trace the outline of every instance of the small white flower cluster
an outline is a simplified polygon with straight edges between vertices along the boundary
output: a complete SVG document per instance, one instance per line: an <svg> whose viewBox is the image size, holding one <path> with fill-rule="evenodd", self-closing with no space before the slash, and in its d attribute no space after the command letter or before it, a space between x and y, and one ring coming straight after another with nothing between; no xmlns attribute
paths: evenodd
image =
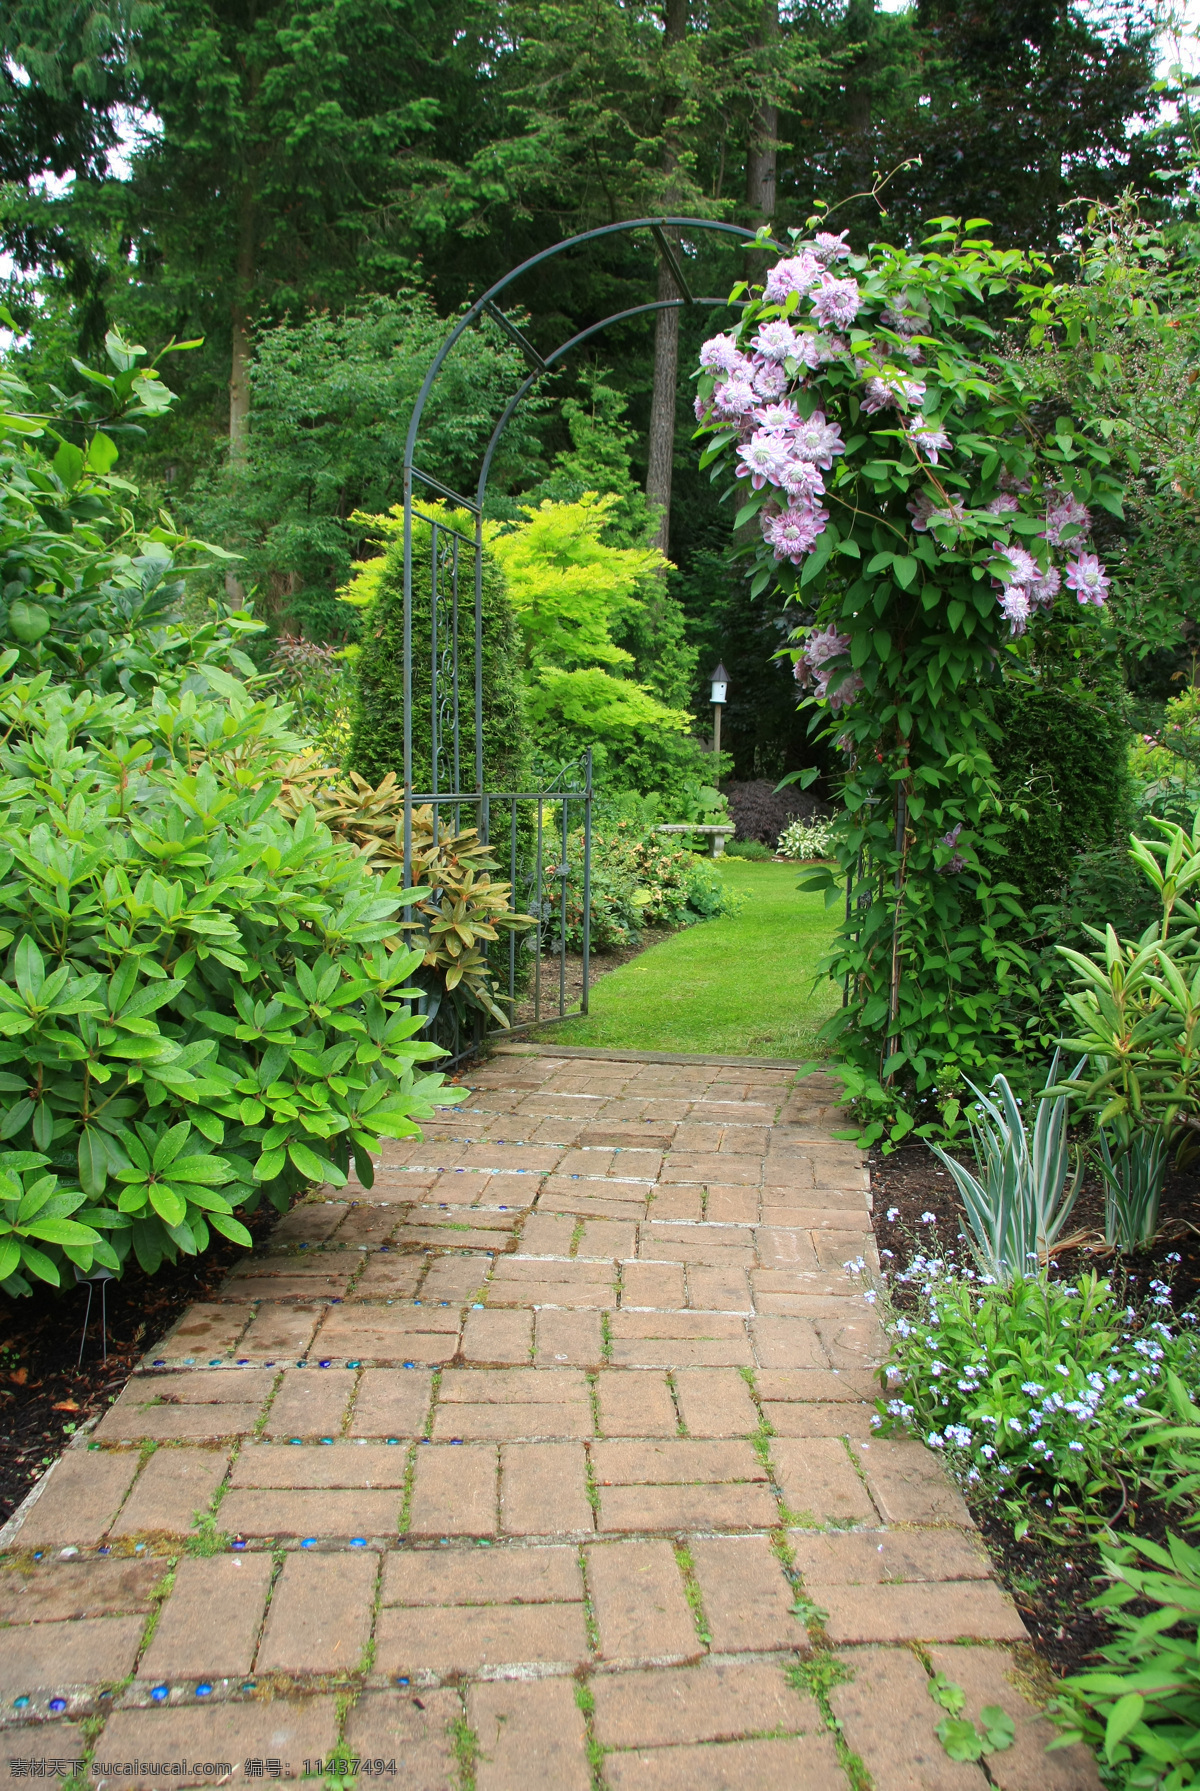
<svg viewBox="0 0 1200 1791"><path fill-rule="evenodd" d="M790 860L816 860L832 856L833 836L833 823L828 820L817 819L809 822L798 820L791 823L778 838L777 849L779 855Z"/></svg>

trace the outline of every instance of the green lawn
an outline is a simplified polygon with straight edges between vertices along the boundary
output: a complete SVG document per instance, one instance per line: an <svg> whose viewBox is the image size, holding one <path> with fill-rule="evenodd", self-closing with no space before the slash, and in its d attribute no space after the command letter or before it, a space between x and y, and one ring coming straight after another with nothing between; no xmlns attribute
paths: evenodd
<svg viewBox="0 0 1200 1791"><path fill-rule="evenodd" d="M701 922L667 938L604 977L593 987L589 1016L566 1022L541 1035L571 1045L804 1059L815 1052L815 1031L840 1001L840 989L824 978L814 987L815 968L838 921L838 909L826 909L823 897L798 892L799 865L726 859L720 863L724 879L745 897L738 915Z"/></svg>

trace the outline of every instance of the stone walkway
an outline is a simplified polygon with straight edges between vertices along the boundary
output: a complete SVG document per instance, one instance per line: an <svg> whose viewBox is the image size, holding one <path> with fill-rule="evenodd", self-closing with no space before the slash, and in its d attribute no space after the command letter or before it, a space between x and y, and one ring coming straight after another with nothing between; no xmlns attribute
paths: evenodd
<svg viewBox="0 0 1200 1791"><path fill-rule="evenodd" d="M984 1791L1072 1791L1098 1782L1082 1751L1042 1755L1049 1729L1022 1695L1022 1621L993 1579L960 1497L921 1444L872 1439L868 1419L884 1339L850 1261L874 1262L867 1175L858 1150L834 1141L830 1083L716 1061L579 1060L510 1047L468 1078L473 1095L414 1144L389 1148L372 1190L325 1191L291 1213L210 1304L195 1306L149 1356L93 1434L76 1440L0 1536L0 1696L8 1777L79 1771L93 1783L207 1782L319 1774L340 1745L366 1775L416 1791L477 1785L479 1791L736 1791ZM1018 1745L981 1766L951 1763L937 1741L927 1675L942 1670L966 1689L968 1714L997 1701L1018 1721Z"/></svg>

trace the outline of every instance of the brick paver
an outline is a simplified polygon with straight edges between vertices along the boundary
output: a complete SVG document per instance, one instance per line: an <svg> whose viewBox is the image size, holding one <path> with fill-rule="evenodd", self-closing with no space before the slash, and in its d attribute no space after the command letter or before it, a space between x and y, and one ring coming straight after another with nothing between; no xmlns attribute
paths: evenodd
<svg viewBox="0 0 1200 1791"><path fill-rule="evenodd" d="M601 1657L608 1661L693 1658L702 1651L690 1611L681 1570L671 1543L664 1540L611 1542L588 1550L588 1575L590 1592L598 1626Z"/></svg>
<svg viewBox="0 0 1200 1791"><path fill-rule="evenodd" d="M274 1567L269 1553L182 1559L176 1570L174 1587L139 1666L139 1676L153 1680L248 1674L252 1668Z"/></svg>
<svg viewBox="0 0 1200 1791"><path fill-rule="evenodd" d="M262 1785L263 1778L245 1772L247 1762L273 1762L282 1779L298 1780L304 1777L306 1762L326 1759L338 1740L338 1717L334 1695L214 1703L183 1708L118 1709L112 1714L96 1744L93 1759L98 1764L109 1762L116 1765L122 1785L162 1787L165 1763L177 1763L185 1769L168 1782L195 1785L225 1782ZM209 1771L191 1772L190 1767L229 1763L229 1773ZM130 1773L129 1763L145 1763L146 1771ZM44 1740L23 1750L39 1752ZM96 1776L101 1783L106 1775L101 1769Z"/></svg>
<svg viewBox="0 0 1200 1791"><path fill-rule="evenodd" d="M186 1447L161 1447L147 1462L110 1532L114 1537L159 1532L187 1535L194 1530L207 1514L226 1475L228 1460L225 1450Z"/></svg>
<svg viewBox="0 0 1200 1791"><path fill-rule="evenodd" d="M272 1596L269 1614L257 1662L260 1671L290 1674L346 1674L355 1671L370 1637L373 1595L378 1565L375 1554L366 1552L291 1553L287 1557Z"/></svg>
<svg viewBox="0 0 1200 1791"><path fill-rule="evenodd" d="M467 1695L467 1717L478 1739L480 1759L476 1774L478 1791L528 1791L536 1785L553 1786L556 1791L589 1791L591 1778L588 1766L585 1723L570 1680L553 1678L531 1683L476 1684Z"/></svg>
<svg viewBox="0 0 1200 1791"><path fill-rule="evenodd" d="M390 1782L452 1789L471 1771L479 1791L695 1791L851 1791L838 1747L862 1757L878 1791L984 1791L984 1773L949 1761L935 1738L930 1666L965 1685L969 1708L1000 1701L1018 1721L1018 1746L988 1762L998 1791L1097 1791L1094 1765L1081 1749L1044 1755L1047 1728L1024 1698L1009 1649L1025 1634L939 1461L918 1443L878 1439L869 1425L885 1339L848 1261L877 1267L861 1153L830 1135L840 1124L831 1083L753 1064L566 1059L512 1046L467 1075L471 1098L430 1123L423 1139L388 1143L373 1186L316 1192L153 1348L93 1434L79 1436L4 1532L0 1572L0 1681L10 1754L147 1763L143 1782L205 1782L323 1774L336 1743ZM829 1693L840 1741L805 1687L814 1647L835 1648L848 1676Z"/></svg>

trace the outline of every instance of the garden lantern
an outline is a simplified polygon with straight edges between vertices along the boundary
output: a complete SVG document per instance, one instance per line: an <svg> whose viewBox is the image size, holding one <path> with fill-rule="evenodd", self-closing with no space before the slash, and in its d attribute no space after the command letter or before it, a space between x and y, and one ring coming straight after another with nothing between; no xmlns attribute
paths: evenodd
<svg viewBox="0 0 1200 1791"><path fill-rule="evenodd" d="M722 707L727 700L727 693L730 680L729 675L723 663L719 663L711 675L711 699L714 717L714 755L718 761L718 776L719 774L719 757L721 749L721 715Z"/></svg>

